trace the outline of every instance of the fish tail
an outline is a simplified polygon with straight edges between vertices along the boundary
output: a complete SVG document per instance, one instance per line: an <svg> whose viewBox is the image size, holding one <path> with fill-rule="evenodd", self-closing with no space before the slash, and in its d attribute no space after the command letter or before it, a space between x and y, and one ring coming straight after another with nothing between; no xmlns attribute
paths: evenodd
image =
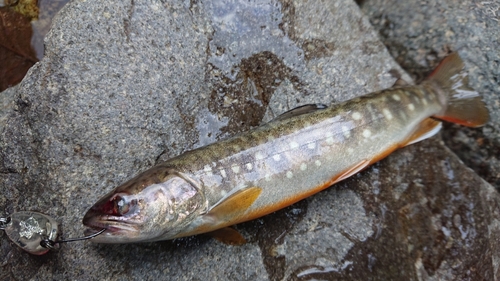
<svg viewBox="0 0 500 281"><path fill-rule="evenodd" d="M432 116L445 121L451 122L470 127L480 127L487 123L489 119L489 112L478 92L468 86L468 76L464 69L464 64L458 53L453 53L442 61L432 73L427 77L426 81L438 87L445 96L444 98L447 102L447 106L439 115Z"/></svg>

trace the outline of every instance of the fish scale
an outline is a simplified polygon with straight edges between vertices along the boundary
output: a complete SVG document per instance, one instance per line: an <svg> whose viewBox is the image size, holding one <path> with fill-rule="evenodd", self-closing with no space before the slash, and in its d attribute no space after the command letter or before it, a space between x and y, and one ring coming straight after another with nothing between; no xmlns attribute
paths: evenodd
<svg viewBox="0 0 500 281"><path fill-rule="evenodd" d="M224 236L234 232L226 230L228 226L263 216L301 200L355 174L399 148L430 137L439 131L441 123L432 118L437 118L473 127L484 125L488 119L488 112L479 95L467 86L467 76L463 74L463 63L457 54L452 54L440 64L435 72L420 84L415 86L402 86L384 90L328 107L314 105L304 106L285 113L269 123L229 139L187 152L171 159L141 174L115 189L96 203L86 214L83 221L92 230L106 228L105 232L91 241L106 243L119 243L163 240L225 229ZM231 241L240 241L236 235Z"/></svg>

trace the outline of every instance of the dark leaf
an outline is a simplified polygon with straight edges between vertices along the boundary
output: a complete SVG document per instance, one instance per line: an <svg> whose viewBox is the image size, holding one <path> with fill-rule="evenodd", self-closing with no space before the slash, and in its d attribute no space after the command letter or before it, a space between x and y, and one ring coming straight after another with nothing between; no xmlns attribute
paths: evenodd
<svg viewBox="0 0 500 281"><path fill-rule="evenodd" d="M29 19L15 12L8 8L0 8L0 91L1 91L20 82L30 67L34 65L38 61L35 52L31 46L31 41L32 31L31 24Z"/></svg>

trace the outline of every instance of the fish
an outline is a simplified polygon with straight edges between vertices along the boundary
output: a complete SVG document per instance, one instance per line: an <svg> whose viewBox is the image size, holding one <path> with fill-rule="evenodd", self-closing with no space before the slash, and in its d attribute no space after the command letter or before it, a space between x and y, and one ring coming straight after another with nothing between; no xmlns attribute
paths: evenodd
<svg viewBox="0 0 500 281"><path fill-rule="evenodd" d="M470 127L481 127L489 121L489 112L479 94L468 86L468 77L463 62L457 53L453 53L442 61L432 73L418 85L399 85L327 107L322 104L310 104L288 111L266 124L228 139L186 152L157 165L143 172L111 191L91 207L84 216L83 223L89 232L105 229L102 234L93 238L94 243L125 243L158 241L208 233L224 242L237 245L245 242L245 238L230 226L264 216L297 202L323 190L361 171L398 149L431 137L439 131L444 120Z"/></svg>

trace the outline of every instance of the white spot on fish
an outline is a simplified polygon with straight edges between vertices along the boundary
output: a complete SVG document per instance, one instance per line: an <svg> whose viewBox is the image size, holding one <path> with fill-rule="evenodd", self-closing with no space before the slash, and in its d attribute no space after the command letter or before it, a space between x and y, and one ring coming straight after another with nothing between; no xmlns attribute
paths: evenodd
<svg viewBox="0 0 500 281"><path fill-rule="evenodd" d="M309 143L307 147L310 149L315 149L316 144L314 143L316 142L313 142Z"/></svg>
<svg viewBox="0 0 500 281"><path fill-rule="evenodd" d="M341 128L344 136L345 138L349 138L351 134L350 135L350 131L348 127L346 126L342 126Z"/></svg>
<svg viewBox="0 0 500 281"><path fill-rule="evenodd" d="M406 111L401 110L400 112L399 110L399 115L402 120L406 121L408 118L406 112Z"/></svg>
<svg viewBox="0 0 500 281"><path fill-rule="evenodd" d="M315 165L319 167L320 165L321 167L321 163L322 164L320 160L316 160L315 163Z"/></svg>
<svg viewBox="0 0 500 281"><path fill-rule="evenodd" d="M411 103L409 105L408 103L408 108L410 111L414 111L415 110L415 106Z"/></svg>
<svg viewBox="0 0 500 281"><path fill-rule="evenodd" d="M393 115L392 114L389 110L390 109L385 108L382 110L384 115L388 120L392 120L393 119Z"/></svg>
<svg viewBox="0 0 500 281"><path fill-rule="evenodd" d="M265 180L267 181L271 181L271 175L270 174L266 174L265 176Z"/></svg>
<svg viewBox="0 0 500 281"><path fill-rule="evenodd" d="M221 168L220 173L223 178L226 178L227 174L226 176L226 173L224 169L222 169Z"/></svg>
<svg viewBox="0 0 500 281"><path fill-rule="evenodd" d="M276 161L280 161L281 157L279 154L275 154L274 156L273 154L273 159Z"/></svg>
<svg viewBox="0 0 500 281"><path fill-rule="evenodd" d="M332 132L328 131L325 135L327 139L326 140L327 144L332 145L334 142L334 140Z"/></svg>
<svg viewBox="0 0 500 281"><path fill-rule="evenodd" d="M238 172L239 174L240 167L238 166L233 166L232 169L233 172L237 174Z"/></svg>
<svg viewBox="0 0 500 281"><path fill-rule="evenodd" d="M291 179L293 177L293 173L291 171L287 171L286 175L287 177L287 178Z"/></svg>
<svg viewBox="0 0 500 281"><path fill-rule="evenodd" d="M291 143L290 141L290 147L291 149L295 149L299 147L299 144L296 142L292 141Z"/></svg>
<svg viewBox="0 0 500 281"><path fill-rule="evenodd" d="M247 163L246 166L247 170L250 171L251 171L253 167L252 164L253 163Z"/></svg>
<svg viewBox="0 0 500 281"><path fill-rule="evenodd" d="M303 163L302 163L300 167L301 170L304 171L307 169L307 164Z"/></svg>
<svg viewBox="0 0 500 281"><path fill-rule="evenodd" d="M222 191L220 193L222 197L225 197L227 194L228 193L224 190L220 190Z"/></svg>
<svg viewBox="0 0 500 281"><path fill-rule="evenodd" d="M400 95L394 94L393 93L392 97L394 100L399 101L402 99L398 96Z"/></svg>
<svg viewBox="0 0 500 281"><path fill-rule="evenodd" d="M351 154L354 152L354 149L352 148L348 148L347 151L350 155Z"/></svg>
<svg viewBox="0 0 500 281"><path fill-rule="evenodd" d="M362 133L363 137L368 138L370 137L372 133L371 132L369 129L364 129Z"/></svg>
<svg viewBox="0 0 500 281"><path fill-rule="evenodd" d="M422 98L422 101L423 105L427 105L428 103L426 99L427 98Z"/></svg>
<svg viewBox="0 0 500 281"><path fill-rule="evenodd" d="M258 152L255 154L255 158L258 160L260 160L264 159L264 155L262 153Z"/></svg>
<svg viewBox="0 0 500 281"><path fill-rule="evenodd" d="M212 167L211 169L210 165L205 165L204 168L205 173L209 176L213 175L212 174Z"/></svg>
<svg viewBox="0 0 500 281"><path fill-rule="evenodd" d="M414 95L413 98L414 101L418 104L422 103L421 102L420 98L419 97Z"/></svg>
<svg viewBox="0 0 500 281"><path fill-rule="evenodd" d="M362 117L361 113L357 112L353 112L355 113L352 113L352 118L355 120L360 120Z"/></svg>

